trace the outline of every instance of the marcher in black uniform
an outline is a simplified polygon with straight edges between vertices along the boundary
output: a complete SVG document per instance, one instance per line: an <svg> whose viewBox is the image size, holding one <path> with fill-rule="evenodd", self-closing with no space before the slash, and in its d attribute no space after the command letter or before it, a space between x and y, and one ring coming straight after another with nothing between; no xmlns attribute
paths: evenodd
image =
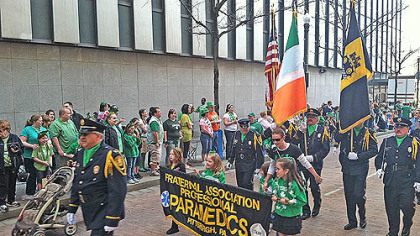
<svg viewBox="0 0 420 236"><path fill-rule="evenodd" d="M365 194L366 190L366 180L369 168L369 159L377 155L378 151L377 141L373 131L363 127L363 122L353 129L343 134L337 132L335 146L341 143L340 148L339 160L342 166L344 190L346 202L348 222L344 227L345 230L349 230L357 227L356 208L356 204L359 210L360 224L361 229L366 227L366 210L365 206L366 200ZM351 132L353 132L353 147L351 147Z"/></svg>
<svg viewBox="0 0 420 236"><path fill-rule="evenodd" d="M302 123L292 142L298 145L308 161L311 163L317 174L321 176L321 172L323 167L323 160L328 154L330 150L330 135L325 127L318 124L320 113L319 111L313 108L309 108L306 113L307 123ZM306 180L306 184L310 183L309 187L310 187L312 195L314 199L314 205L312 211L312 216L317 216L319 213L321 205L321 194L319 184L317 184L313 176L308 170L299 164L299 171L302 171ZM308 219L311 215L311 211L308 200L307 204L303 208L302 220ZM307 197L308 199L308 191L306 191Z"/></svg>
<svg viewBox="0 0 420 236"><path fill-rule="evenodd" d="M253 190L253 175L256 169L260 168L264 161L263 157L262 144L261 136L258 133L250 131L250 119L242 119L238 121L240 127L240 131L236 131L234 136L233 143L232 152L230 156L229 162L227 165L227 169L230 169L234 161L236 162L236 175L237 183L238 187L247 188L245 189Z"/></svg>
<svg viewBox="0 0 420 236"><path fill-rule="evenodd" d="M395 126L395 136L389 137L383 141L378 154L375 160L375 166L377 170L378 177L382 177L383 174L385 208L388 217L389 231L388 236L397 236L400 228L400 209L403 213L403 225L402 236L408 236L413 222L412 220L415 212L414 200L415 192L420 192L420 172L419 141L408 134L411 123L407 118L398 117L393 119Z"/></svg>
<svg viewBox="0 0 420 236"><path fill-rule="evenodd" d="M112 235L120 220L124 218L125 213L124 208L124 202L127 190L126 166L123 157L119 151L102 142L102 137L105 126L97 122L89 120L82 120L80 132L80 146L82 147L73 158L76 162L76 166L75 175L72 188L67 220L69 224L76 224L75 214L79 206L81 205L84 221L88 230L92 230L91 235Z"/></svg>
<svg viewBox="0 0 420 236"><path fill-rule="evenodd" d="M275 174L275 164L278 158L286 158L291 157L295 159L301 165L309 171L314 177L317 183L322 183L322 179L316 172L309 161L305 157L299 147L294 144L287 143L285 140L286 138L286 128L282 125L283 126L278 126L273 130L272 134L272 138L266 141L266 143L269 148L267 151L267 153L271 159L270 162L270 166L262 188L263 191L266 191L268 182Z"/></svg>

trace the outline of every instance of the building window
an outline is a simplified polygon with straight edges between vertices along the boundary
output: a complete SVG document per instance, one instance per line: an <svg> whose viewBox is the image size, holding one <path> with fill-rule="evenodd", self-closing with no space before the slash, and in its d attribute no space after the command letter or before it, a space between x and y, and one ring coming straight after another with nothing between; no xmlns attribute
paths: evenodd
<svg viewBox="0 0 420 236"><path fill-rule="evenodd" d="M231 30L228 34L228 58L233 59L236 57L236 32L235 30ZM227 1L228 7L228 16L229 14L228 21L228 28L233 28L236 24L235 19L236 21L236 9L235 0L229 0Z"/></svg>
<svg viewBox="0 0 420 236"><path fill-rule="evenodd" d="M253 8L254 4L254 0L247 0L246 11L246 18L248 21L246 25L246 59L249 60L253 60L253 52L254 46L253 48L254 41L253 30L254 26L253 22L254 10Z"/></svg>
<svg viewBox="0 0 420 236"><path fill-rule="evenodd" d="M93 0L79 0L78 3L79 24L79 28L80 42L82 44L92 45L96 45L97 43L97 35L96 14L95 1Z"/></svg>
<svg viewBox="0 0 420 236"><path fill-rule="evenodd" d="M153 33L153 47L154 51L158 51L163 52L166 50L165 41L165 28L164 7L164 1L162 0L152 0L152 11Z"/></svg>
<svg viewBox="0 0 420 236"><path fill-rule="evenodd" d="M31 8L31 16L32 34L32 38L36 41L47 41L51 42L53 38L53 33L52 4L51 0L30 0Z"/></svg>
<svg viewBox="0 0 420 236"><path fill-rule="evenodd" d="M211 32L215 23L214 22L213 16L214 18L213 11L214 5L214 1L206 1L206 25ZM214 53L213 50L213 35L208 32L207 31L206 38L206 55L212 57Z"/></svg>
<svg viewBox="0 0 420 236"><path fill-rule="evenodd" d="M133 10L132 1L128 0L119 0L118 6L119 22L119 33L120 47L123 48L130 48L130 49L134 48L134 31L133 14Z"/></svg>
<svg viewBox="0 0 420 236"><path fill-rule="evenodd" d="M183 2L187 8L185 8L181 3L181 24L182 30L181 34L182 40L182 53L185 54L192 55L192 19L190 13L192 10L191 4L191 0L184 0Z"/></svg>
<svg viewBox="0 0 420 236"><path fill-rule="evenodd" d="M270 39L270 33L269 35L270 29L270 23L271 15L269 15L270 11L270 1L268 0L264 0L263 12L265 16L263 19L263 58L265 58L267 53L268 44Z"/></svg>

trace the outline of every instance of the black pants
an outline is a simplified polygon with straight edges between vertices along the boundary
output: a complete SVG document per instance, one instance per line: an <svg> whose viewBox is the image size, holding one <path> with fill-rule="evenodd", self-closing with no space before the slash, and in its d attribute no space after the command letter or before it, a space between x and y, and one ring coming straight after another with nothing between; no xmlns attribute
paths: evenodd
<svg viewBox="0 0 420 236"><path fill-rule="evenodd" d="M189 142L183 142L183 154L184 162L187 162L188 160L188 153L190 146L191 141L187 141Z"/></svg>
<svg viewBox="0 0 420 236"><path fill-rule="evenodd" d="M315 179L313 175L308 171L306 170L304 170L302 171L305 177L306 181L306 185L308 185L308 180L309 182L309 186L311 190L312 195L314 199L314 208L319 208L321 204L322 199L321 198L321 194L319 184L317 184ZM310 213L311 211L309 203L309 201L307 201L307 205L306 203L303 207L303 212L306 213ZM321 169L315 169L315 170L320 177L321 175ZM309 200L308 196L308 192L310 191L306 191L305 190L307 199Z"/></svg>
<svg viewBox="0 0 420 236"><path fill-rule="evenodd" d="M6 203L6 197L8 203L12 203L15 201L16 183L16 170L13 169L8 167L4 167L6 168L0 168L0 205L5 205Z"/></svg>
<svg viewBox="0 0 420 236"><path fill-rule="evenodd" d="M24 158L24 166L26 171L29 175L29 176L26 183L26 194L29 195L33 195L35 194L36 186L36 170L34 166L34 162L33 159L29 158Z"/></svg>
<svg viewBox="0 0 420 236"><path fill-rule="evenodd" d="M106 233L104 229L93 229L91 232L91 236L111 236L113 235L113 231L107 232Z"/></svg>
<svg viewBox="0 0 420 236"><path fill-rule="evenodd" d="M413 223L413 217L415 213L415 206L414 201L415 191L413 187L414 182L401 179L401 181L397 180L389 185L384 187L385 206L388 219L389 228L389 232L393 235L397 235L399 231L400 223L400 209L403 213L403 228L410 229ZM406 176L393 176L393 178L406 178Z"/></svg>
<svg viewBox="0 0 420 236"><path fill-rule="evenodd" d="M359 212L360 221L365 220L366 216L366 209L365 207L366 199L365 195L366 191L366 179L367 175L364 174L360 175L351 175L343 174L343 179L345 198L346 202L348 222L353 225L357 225L356 210L357 205Z"/></svg>
<svg viewBox="0 0 420 236"><path fill-rule="evenodd" d="M238 172L238 170L236 170L236 178L238 187L241 187L253 191L253 178L254 170L250 172Z"/></svg>

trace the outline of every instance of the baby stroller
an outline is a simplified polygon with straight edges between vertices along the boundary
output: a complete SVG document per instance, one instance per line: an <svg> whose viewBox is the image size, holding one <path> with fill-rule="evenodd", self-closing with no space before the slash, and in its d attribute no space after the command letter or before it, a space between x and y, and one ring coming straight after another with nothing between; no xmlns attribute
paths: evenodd
<svg viewBox="0 0 420 236"><path fill-rule="evenodd" d="M44 188L39 191L32 200L29 200L23 208L12 231L12 236L44 236L47 229L64 229L66 235L74 235L77 230L77 226L67 224L66 213L67 215L67 207L62 204L60 198L71 189L74 176L74 169L70 167L61 167L49 178Z"/></svg>

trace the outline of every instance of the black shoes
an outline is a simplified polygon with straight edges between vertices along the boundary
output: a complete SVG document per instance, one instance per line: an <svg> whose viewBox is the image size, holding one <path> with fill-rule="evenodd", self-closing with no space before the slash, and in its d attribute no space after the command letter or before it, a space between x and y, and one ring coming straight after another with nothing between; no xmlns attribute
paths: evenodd
<svg viewBox="0 0 420 236"><path fill-rule="evenodd" d="M350 230L356 228L357 228L357 224L349 224L351 223L347 224L344 226L344 230Z"/></svg>
<svg viewBox="0 0 420 236"><path fill-rule="evenodd" d="M316 217L319 213L320 209L320 207L314 207L312 211L312 217Z"/></svg>
<svg viewBox="0 0 420 236"><path fill-rule="evenodd" d="M410 229L403 228L401 236L409 236L410 234Z"/></svg>
<svg viewBox="0 0 420 236"><path fill-rule="evenodd" d="M301 217L302 220L306 220L306 219L310 218L311 214L310 212L304 212Z"/></svg>
<svg viewBox="0 0 420 236"><path fill-rule="evenodd" d="M361 220L360 223L360 228L364 229L364 227L365 229L367 225L366 220Z"/></svg>
<svg viewBox="0 0 420 236"><path fill-rule="evenodd" d="M172 227L165 233L169 235L169 234L173 234L179 232L179 228L175 228Z"/></svg>

